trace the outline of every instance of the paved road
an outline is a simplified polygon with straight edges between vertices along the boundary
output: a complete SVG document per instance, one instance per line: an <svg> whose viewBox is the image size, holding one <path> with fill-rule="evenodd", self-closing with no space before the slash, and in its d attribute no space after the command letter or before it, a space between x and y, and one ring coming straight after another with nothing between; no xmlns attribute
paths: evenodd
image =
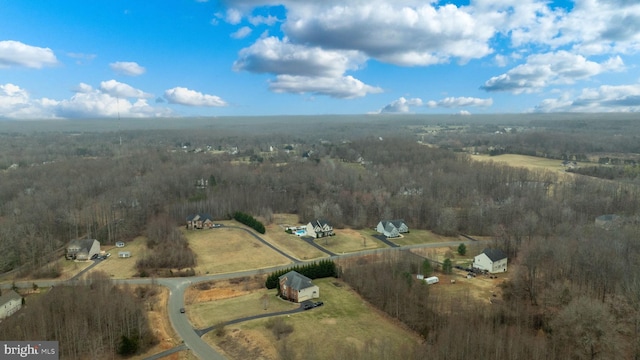
<svg viewBox="0 0 640 360"><path fill-rule="evenodd" d="M401 247L395 243L391 241L385 236L382 234L378 234L380 235L374 235L372 236L381 241L387 245L393 248L394 248Z"/></svg>

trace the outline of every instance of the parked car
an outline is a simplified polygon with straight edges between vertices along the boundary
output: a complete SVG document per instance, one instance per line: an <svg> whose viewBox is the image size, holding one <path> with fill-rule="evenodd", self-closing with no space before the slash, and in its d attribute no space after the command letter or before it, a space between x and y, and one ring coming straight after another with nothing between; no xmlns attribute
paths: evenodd
<svg viewBox="0 0 640 360"><path fill-rule="evenodd" d="M216 223L211 226L214 228L218 228L222 226L221 224Z"/></svg>
<svg viewBox="0 0 640 360"><path fill-rule="evenodd" d="M95 254L93 255L92 255L91 259L94 260L98 258L99 256L99 254Z"/></svg>
<svg viewBox="0 0 640 360"><path fill-rule="evenodd" d="M314 306L314 304L312 303L306 303L303 305L303 309L306 310L312 309Z"/></svg>
<svg viewBox="0 0 640 360"><path fill-rule="evenodd" d="M179 309L180 313L185 313L185 308L181 308Z"/></svg>
<svg viewBox="0 0 640 360"><path fill-rule="evenodd" d="M321 301L316 302L314 303L314 307L318 307L323 305L324 303Z"/></svg>

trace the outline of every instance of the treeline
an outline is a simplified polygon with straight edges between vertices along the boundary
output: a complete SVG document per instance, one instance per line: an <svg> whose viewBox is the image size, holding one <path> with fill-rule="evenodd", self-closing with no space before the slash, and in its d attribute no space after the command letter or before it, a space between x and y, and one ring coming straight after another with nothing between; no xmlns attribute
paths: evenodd
<svg viewBox="0 0 640 360"><path fill-rule="evenodd" d="M160 269L178 269L191 268L196 265L196 256L190 247L186 239L175 222L165 215L159 215L150 220L146 231L148 252L142 254L142 258L136 261L136 266L140 275L148 276L150 272Z"/></svg>
<svg viewBox="0 0 640 360"><path fill-rule="evenodd" d="M266 230L264 224L256 219L252 216L248 214L238 211L236 211L233 216L233 219L256 230L259 234L264 234Z"/></svg>
<svg viewBox="0 0 640 360"><path fill-rule="evenodd" d="M158 343L149 325L145 310L147 299L136 296L133 288L115 286L107 274L99 272L91 272L87 281L74 284L57 286L50 289L46 296L29 296L25 307L17 314L3 320L0 326L0 340L31 341L35 339L59 341L60 359L101 359L106 354L119 354L127 356L142 352Z"/></svg>
<svg viewBox="0 0 640 360"><path fill-rule="evenodd" d="M495 359L588 359L637 358L640 354L640 336L638 330L640 319L640 278L637 272L640 249L632 239L625 237L636 229L619 229L606 241L600 232L586 229L572 236L566 234L552 237L547 240L537 239L528 242L520 257L522 262L502 285L503 299L492 297L492 304L469 293L461 292L450 293L445 287L458 285L441 284L433 288L411 277L418 265L415 255L400 251L373 259L349 260L341 265L343 279L368 301L423 336L426 343L411 350L409 359L433 358L446 359L490 358ZM609 265L605 259L620 258Z"/></svg>
<svg viewBox="0 0 640 360"><path fill-rule="evenodd" d="M311 279L314 279L330 277L337 277L338 274L336 266L334 262L330 260L321 260L319 261L302 265L297 265L286 269L280 270L270 274L265 281L265 285L267 289L272 289L279 288L279 277L291 271L295 271Z"/></svg>
<svg viewBox="0 0 640 360"><path fill-rule="evenodd" d="M575 168L567 169L568 172L605 179L612 180L632 181L640 178L640 166L630 165L625 166L583 166Z"/></svg>

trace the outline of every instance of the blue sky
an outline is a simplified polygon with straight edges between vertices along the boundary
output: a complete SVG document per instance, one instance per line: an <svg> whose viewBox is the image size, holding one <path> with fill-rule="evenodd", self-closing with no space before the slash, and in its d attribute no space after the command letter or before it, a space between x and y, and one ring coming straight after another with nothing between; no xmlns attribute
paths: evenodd
<svg viewBox="0 0 640 360"><path fill-rule="evenodd" d="M178 0L172 1L120 0L38 0L20 1L0 0L0 119L136 117L161 117L388 113L457 114L547 112L631 112L640 111L640 3L636 0L596 0L564 1L516 0L429 1L421 0Z"/></svg>

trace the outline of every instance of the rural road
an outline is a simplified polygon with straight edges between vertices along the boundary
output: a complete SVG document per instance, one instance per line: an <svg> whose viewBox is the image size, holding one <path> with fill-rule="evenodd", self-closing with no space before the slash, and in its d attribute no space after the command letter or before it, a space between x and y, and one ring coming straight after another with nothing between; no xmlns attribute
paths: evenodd
<svg viewBox="0 0 640 360"><path fill-rule="evenodd" d="M182 345L154 355L146 359L159 359L172 353L186 349L190 350L199 358L205 360L224 360L225 358L202 339L201 335L214 328L198 330L193 328L186 314L180 313L179 309L184 307L184 292L190 286L201 282L230 279L270 273L291 267L292 263L284 265L229 273L181 278L144 278L113 280L116 284L146 285L154 283L168 288L170 292L168 303L168 313L171 324L183 342ZM380 249L366 250L352 253L330 256L329 259L357 257L372 254L377 254L389 251L407 250L417 248L433 248L453 246L457 246L461 243L467 245L472 244L476 240L457 241L430 243ZM75 280L79 275L69 280L57 280L29 281L0 284L0 288L10 288L14 286L21 288L31 288L34 283L39 287L50 287ZM228 226L234 228L243 229L274 250L291 260L294 264L300 261L278 249L257 235L243 228ZM245 321L250 319L237 319L236 322ZM95 266L96 262L89 267Z"/></svg>

